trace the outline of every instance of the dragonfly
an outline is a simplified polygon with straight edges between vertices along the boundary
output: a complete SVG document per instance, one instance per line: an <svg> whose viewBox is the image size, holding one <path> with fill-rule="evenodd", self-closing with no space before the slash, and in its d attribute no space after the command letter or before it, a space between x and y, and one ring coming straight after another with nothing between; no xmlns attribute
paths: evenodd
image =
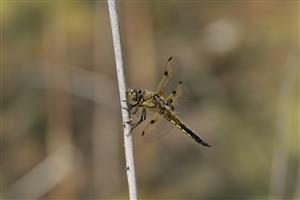
<svg viewBox="0 0 300 200"><path fill-rule="evenodd" d="M170 67L172 58L174 57L170 57L167 62L164 69L162 77L158 86L155 91L150 91L138 88L130 88L126 91L128 98L128 109L131 115L136 115L138 112L141 115L138 121L134 123L131 122L131 131L145 121L147 117L147 112L150 111L154 114L153 118L145 126L142 132L142 136L150 129L154 127L163 118L172 124L180 130L184 134L188 136L198 143L206 147L210 147L210 145L202 139L190 128L180 119L175 111L175 102L179 96L179 92L182 86L183 82L181 81L177 82L176 86L168 96L166 93L166 85L170 79L171 73L170 74L171 69ZM137 111L141 110L141 112Z"/></svg>

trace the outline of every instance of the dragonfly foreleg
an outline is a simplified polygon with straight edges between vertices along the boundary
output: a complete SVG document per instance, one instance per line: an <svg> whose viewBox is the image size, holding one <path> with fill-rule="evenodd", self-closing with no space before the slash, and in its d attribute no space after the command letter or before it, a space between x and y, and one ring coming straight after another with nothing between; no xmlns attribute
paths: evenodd
<svg viewBox="0 0 300 200"><path fill-rule="evenodd" d="M131 114L135 115L138 111L140 107L138 106L134 108L136 109L134 110L135 111L131 110Z"/></svg>
<svg viewBox="0 0 300 200"><path fill-rule="evenodd" d="M137 122L133 124L132 125L131 131L139 125L145 120L146 120L146 110L147 109L143 108L140 120Z"/></svg>
<svg viewBox="0 0 300 200"><path fill-rule="evenodd" d="M130 109L128 108L122 107L122 109L127 110L125 111L130 112Z"/></svg>
<svg viewBox="0 0 300 200"><path fill-rule="evenodd" d="M132 104L128 103L128 108L123 107L121 108L133 114L135 114L137 111L139 107L137 107L139 104L139 103ZM136 107L136 109L133 113L132 111L133 107L134 109Z"/></svg>

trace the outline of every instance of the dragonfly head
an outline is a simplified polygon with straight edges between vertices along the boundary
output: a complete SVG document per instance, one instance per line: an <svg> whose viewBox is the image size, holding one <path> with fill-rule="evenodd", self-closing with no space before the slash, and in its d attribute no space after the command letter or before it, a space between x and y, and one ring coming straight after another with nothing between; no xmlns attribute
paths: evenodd
<svg viewBox="0 0 300 200"><path fill-rule="evenodd" d="M138 88L136 89L129 88L127 91L128 97L130 100L136 102L140 100L141 99L142 99L144 92L144 91Z"/></svg>

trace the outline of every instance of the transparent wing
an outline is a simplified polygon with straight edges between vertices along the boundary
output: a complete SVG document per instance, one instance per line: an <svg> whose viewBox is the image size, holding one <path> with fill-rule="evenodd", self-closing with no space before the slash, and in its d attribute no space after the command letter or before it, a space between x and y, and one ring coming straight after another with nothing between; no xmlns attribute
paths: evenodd
<svg viewBox="0 0 300 200"><path fill-rule="evenodd" d="M161 95L163 95L165 91L165 88L169 80L172 75L171 72L172 74L171 66L171 62L173 59L173 57L170 57L165 65L162 77L158 86L156 90L156 92L160 94Z"/></svg>
<svg viewBox="0 0 300 200"><path fill-rule="evenodd" d="M160 115L157 113L156 112L152 118L151 116L151 118L146 124L142 132L142 136L144 136L146 132L148 134L150 130L158 129L157 128L158 123L159 125L161 118L160 120Z"/></svg>
<svg viewBox="0 0 300 200"><path fill-rule="evenodd" d="M175 88L176 84L181 81L182 69L181 59L178 57L174 56L169 58L162 71L162 76L160 81L156 90L156 92L165 97L167 97Z"/></svg>
<svg viewBox="0 0 300 200"><path fill-rule="evenodd" d="M145 142L153 142L158 140L169 134L169 133L173 131L175 127L169 122L163 118L160 114L156 113L149 119L143 128L142 132L142 136Z"/></svg>
<svg viewBox="0 0 300 200"><path fill-rule="evenodd" d="M170 87L168 89L169 92L167 92L166 98L169 104L171 104L174 108L174 110L178 113L182 113L187 111L190 106L192 98L191 94L186 86L185 82L178 80L175 76L175 80L171 80L170 85L169 83Z"/></svg>
<svg viewBox="0 0 300 200"><path fill-rule="evenodd" d="M162 117L159 113L148 111L147 113L146 120L141 124L133 130L133 134L138 136L139 137L143 137L144 142L152 142L156 141L160 139L166 135L174 129L174 126L169 122Z"/></svg>
<svg viewBox="0 0 300 200"><path fill-rule="evenodd" d="M178 101L179 97L181 97L183 94L183 82L181 81L179 81L176 86L172 91L170 95L166 98L168 102L169 103L174 105L174 106L178 105Z"/></svg>

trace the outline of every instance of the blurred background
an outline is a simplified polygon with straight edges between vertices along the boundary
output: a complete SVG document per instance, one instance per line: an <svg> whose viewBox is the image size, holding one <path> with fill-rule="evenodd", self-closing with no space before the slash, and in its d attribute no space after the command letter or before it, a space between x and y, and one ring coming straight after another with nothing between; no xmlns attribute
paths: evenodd
<svg viewBox="0 0 300 200"><path fill-rule="evenodd" d="M139 197L143 199L171 199L299 199L299 39L299 3L294 1L129 1L121 0L118 7L127 86L154 89L160 79L163 65L170 56L178 56L182 67L180 77L184 82L190 97L186 110L180 112L180 117L213 147L206 148L175 131L153 142L145 142L138 131L134 134L134 147ZM2 0L1 6L1 76L3 89L1 95L1 197L7 199L113 199L128 198L123 142L122 124L109 15L106 1L14 1Z"/></svg>

